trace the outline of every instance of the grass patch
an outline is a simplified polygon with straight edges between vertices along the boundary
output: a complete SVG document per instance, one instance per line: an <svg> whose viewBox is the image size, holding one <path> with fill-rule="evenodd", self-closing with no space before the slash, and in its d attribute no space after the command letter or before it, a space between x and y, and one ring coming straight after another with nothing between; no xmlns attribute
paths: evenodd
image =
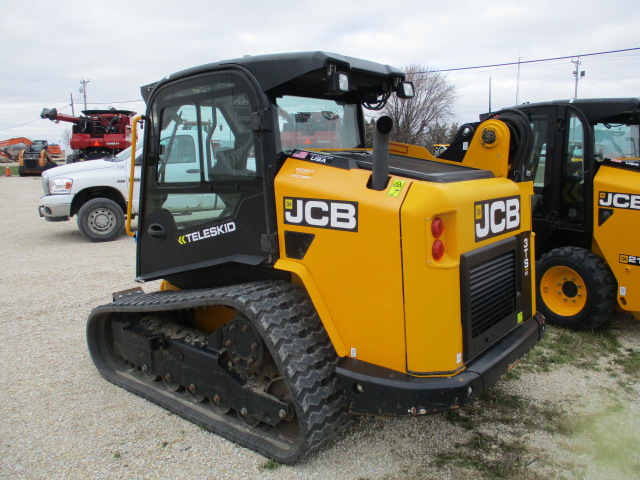
<svg viewBox="0 0 640 480"><path fill-rule="evenodd" d="M522 440L504 440L497 437L479 432L475 432L467 442L455 444L455 451L437 454L433 465L438 468L449 467L455 467L460 469L476 471L487 478L535 480L543 478L528 469L528 466L536 460Z"/></svg>
<svg viewBox="0 0 640 480"><path fill-rule="evenodd" d="M462 414L460 410L453 410L443 414L444 418L450 423L461 427L466 430L473 430L476 426L476 424L471 417L466 415Z"/></svg>
<svg viewBox="0 0 640 480"><path fill-rule="evenodd" d="M465 421L471 425L494 424L498 423L518 429L524 428L529 432L539 430L563 435L568 434L568 415L564 408L552 403L537 403L514 394L507 393L495 387L483 393L477 401L456 412L459 416L468 417Z"/></svg>
<svg viewBox="0 0 640 480"><path fill-rule="evenodd" d="M617 356L614 360L614 363L621 366L624 373L636 379L640 379L640 351L630 348L619 352Z"/></svg>
<svg viewBox="0 0 640 480"><path fill-rule="evenodd" d="M603 356L618 355L622 346L614 332L610 329L606 329L590 331L574 331L550 325L547 329L545 337L517 364L516 368L509 372L505 378L510 379L518 378L523 372L546 373L551 371L556 367L562 365L572 365L576 367L585 369L598 370L600 361Z"/></svg>
<svg viewBox="0 0 640 480"><path fill-rule="evenodd" d="M274 470L280 467L280 464L276 461L272 459L270 459L261 465L262 470Z"/></svg>
<svg viewBox="0 0 640 480"><path fill-rule="evenodd" d="M557 478L566 478L566 474L581 467L576 464L560 464L553 455L534 446L535 442L529 440L546 433L574 438L586 443L579 450L588 452L588 456L601 465L610 466L620 472L637 471L638 461L633 449L637 443L637 435L623 418L628 414L622 399L606 406L606 410L596 415L571 415L563 403L533 401L527 397L507 392L499 384L484 392L475 402L443 415L450 424L460 427L459 435L464 441L456 443L453 449L437 453L431 466L450 470L453 478L504 478L526 480L547 478L550 469L558 474ZM563 366L570 366L587 371L604 371L611 377L612 385L602 393L614 400L623 392L633 393L640 377L640 348L624 348L618 338L621 328L637 328L636 324L620 326L615 322L605 328L592 331L574 331L549 325L546 336L503 378L518 378L524 373L545 374ZM607 425L614 422L620 438ZM621 444L635 445L631 449L623 448Z"/></svg>
<svg viewBox="0 0 640 480"><path fill-rule="evenodd" d="M517 395L504 392L498 387L493 387L484 393L474 402L444 415L445 419L452 424L460 427L470 433L459 435L463 438L468 437L467 441L455 443L455 450L436 453L433 467L468 470L472 478L471 472L475 472L485 478L501 478L531 480L545 478L530 469L531 464L540 461L547 463L554 461L526 445L526 439L521 438L524 433L535 435L536 431L562 435L571 434L571 418L562 407L552 403L537 403ZM500 434L494 434L496 426Z"/></svg>

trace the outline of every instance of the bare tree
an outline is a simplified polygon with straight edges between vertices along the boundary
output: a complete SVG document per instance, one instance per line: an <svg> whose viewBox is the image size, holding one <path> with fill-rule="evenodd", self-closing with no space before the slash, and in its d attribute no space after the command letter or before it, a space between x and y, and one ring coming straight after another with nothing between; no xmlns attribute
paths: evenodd
<svg viewBox="0 0 640 480"><path fill-rule="evenodd" d="M408 100L398 99L394 94L390 98L382 113L390 116L394 122L394 128L391 134L391 140L399 142L426 146L428 140L427 136L431 129L436 129L447 124L453 116L452 108L456 99L454 86L440 72L432 72L426 67L414 64L401 67L407 75L407 80L412 81L414 85L415 97Z"/></svg>
<svg viewBox="0 0 640 480"><path fill-rule="evenodd" d="M65 145L70 146L71 132L71 130L69 129L65 129L63 132L62 136L62 140Z"/></svg>

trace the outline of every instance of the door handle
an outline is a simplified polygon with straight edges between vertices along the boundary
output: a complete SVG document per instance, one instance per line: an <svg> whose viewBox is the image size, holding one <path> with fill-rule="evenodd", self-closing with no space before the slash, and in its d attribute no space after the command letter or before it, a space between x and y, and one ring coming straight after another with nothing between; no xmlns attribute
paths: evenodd
<svg viewBox="0 0 640 480"><path fill-rule="evenodd" d="M156 223L150 225L148 229L148 233L150 237L156 240L164 240L166 237L166 230L163 225Z"/></svg>

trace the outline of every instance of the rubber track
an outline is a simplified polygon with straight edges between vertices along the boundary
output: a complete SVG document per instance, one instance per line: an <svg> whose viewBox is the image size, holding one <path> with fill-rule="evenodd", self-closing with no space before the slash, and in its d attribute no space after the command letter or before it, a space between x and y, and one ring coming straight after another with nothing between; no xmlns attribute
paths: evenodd
<svg viewBox="0 0 640 480"><path fill-rule="evenodd" d="M87 339L90 353L97 368L106 379L228 439L282 463L294 463L317 448L336 433L347 421L345 397L339 388L335 372L337 357L330 341L307 294L300 288L288 282L266 281L212 289L157 292L125 296L112 303L95 308L91 313L87 325ZM236 309L252 321L262 336L290 392L300 427L300 439L296 442L282 439L273 429L262 426L249 428L233 415L220 415L204 404L196 404L188 400L184 394L167 391L160 382L151 383L145 380L133 369L114 357L109 338L109 322L115 318L148 313L204 307L214 305L224 305Z"/></svg>

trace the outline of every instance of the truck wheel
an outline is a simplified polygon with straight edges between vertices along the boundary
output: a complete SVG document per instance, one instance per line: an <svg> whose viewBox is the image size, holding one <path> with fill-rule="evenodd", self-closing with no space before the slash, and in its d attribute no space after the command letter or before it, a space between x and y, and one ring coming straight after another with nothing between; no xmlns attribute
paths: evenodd
<svg viewBox="0 0 640 480"><path fill-rule="evenodd" d="M605 323L613 311L616 293L616 285L610 269L600 257L588 250L576 247L560 247L543 255L537 265L538 291L537 295L538 309L550 323L575 329L593 329Z"/></svg>
<svg viewBox="0 0 640 480"><path fill-rule="evenodd" d="M120 206L112 200L105 198L95 198L85 203L80 209L78 213L77 220L78 227L83 236L93 242L100 242L109 241L121 234L124 228L124 214Z"/></svg>

